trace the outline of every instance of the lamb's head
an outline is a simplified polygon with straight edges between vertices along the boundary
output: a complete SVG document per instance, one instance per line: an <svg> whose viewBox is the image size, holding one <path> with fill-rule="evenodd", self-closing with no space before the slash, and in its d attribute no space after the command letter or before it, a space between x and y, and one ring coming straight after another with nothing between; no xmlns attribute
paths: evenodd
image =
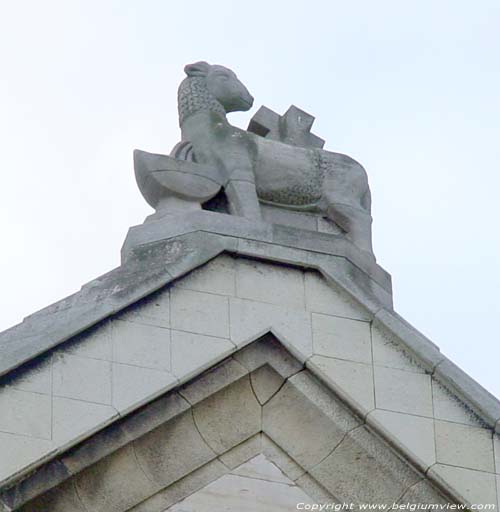
<svg viewBox="0 0 500 512"><path fill-rule="evenodd" d="M233 71L225 67L218 65L211 65L205 62L199 62L185 66L185 71L187 78L181 85L179 91L179 107L182 119L188 112L182 112L181 103L188 101L190 103L198 103L197 107L206 108L217 111L217 103L222 106L225 113L237 111L247 111L253 106L253 98L248 91L246 87L242 84ZM190 113L194 113L191 104ZM200 103L201 98L205 101Z"/></svg>

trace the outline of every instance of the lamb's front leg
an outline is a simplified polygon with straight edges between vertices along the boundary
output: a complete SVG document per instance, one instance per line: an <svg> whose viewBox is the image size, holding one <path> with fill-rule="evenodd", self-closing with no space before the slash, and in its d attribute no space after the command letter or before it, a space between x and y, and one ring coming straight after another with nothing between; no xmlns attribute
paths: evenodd
<svg viewBox="0 0 500 512"><path fill-rule="evenodd" d="M255 220L262 220L261 211L259 202L256 191L254 174L252 170L237 169L232 172L225 189L226 194L229 204L230 213L239 216Z"/></svg>

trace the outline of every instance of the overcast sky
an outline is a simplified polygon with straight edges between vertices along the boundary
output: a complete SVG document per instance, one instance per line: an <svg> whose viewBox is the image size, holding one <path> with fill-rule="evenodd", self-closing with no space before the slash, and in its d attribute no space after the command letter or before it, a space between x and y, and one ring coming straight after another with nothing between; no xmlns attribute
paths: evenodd
<svg viewBox="0 0 500 512"><path fill-rule="evenodd" d="M281 114L292 103L317 117L312 131L327 140L326 149L350 154L367 168L373 197L374 245L378 262L392 274L396 310L431 339L455 362L493 393L500 397L499 365L500 277L499 191L500 183L500 4L498 0L332 1L192 1L188 2L88 0L3 1L0 5L0 143L2 150L0 197L0 224L2 247L0 254L0 330L19 322L23 317L79 289L82 284L119 265L119 251L129 226L140 224L151 211L136 188L132 164L133 148L166 154L179 139L175 94L186 64L200 59L234 68L256 99L253 110L231 116L231 122L243 128L262 103Z"/></svg>

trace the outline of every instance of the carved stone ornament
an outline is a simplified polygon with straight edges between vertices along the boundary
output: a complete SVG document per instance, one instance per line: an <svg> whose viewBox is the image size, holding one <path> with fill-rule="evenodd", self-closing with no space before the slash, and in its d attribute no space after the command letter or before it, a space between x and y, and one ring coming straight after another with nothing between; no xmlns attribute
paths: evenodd
<svg viewBox="0 0 500 512"><path fill-rule="evenodd" d="M223 66L199 62L185 66L186 77L178 88L178 109L182 140L173 149L170 156L153 154L135 150L134 160L137 183L146 200L157 211L156 218L177 213L181 210L200 209L223 190L229 213L260 221L264 205L324 217L334 226L331 232L344 235L361 250L372 254L371 227L371 199L366 172L360 164L346 155L323 150L324 141L310 132L314 117L292 105L282 117L263 106L254 115L247 130L234 127L228 122L226 114L235 111L247 111L252 107L254 99L233 71Z"/></svg>

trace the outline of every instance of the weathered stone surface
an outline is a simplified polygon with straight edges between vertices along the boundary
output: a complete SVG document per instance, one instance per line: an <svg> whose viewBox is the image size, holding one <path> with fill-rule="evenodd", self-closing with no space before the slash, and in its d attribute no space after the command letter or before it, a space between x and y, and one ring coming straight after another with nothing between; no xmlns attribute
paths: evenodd
<svg viewBox="0 0 500 512"><path fill-rule="evenodd" d="M192 411L188 411L174 418L169 422L159 427L143 437L138 439L133 443L135 454L142 470L147 476L150 481L155 483L157 490L168 485L215 458L215 454L201 437L193 419Z"/></svg>
<svg viewBox="0 0 500 512"><path fill-rule="evenodd" d="M312 318L313 340L313 349L315 354L369 364L372 364L372 356L370 330L370 324L367 322L312 313Z"/></svg>
<svg viewBox="0 0 500 512"><path fill-rule="evenodd" d="M425 373L425 369L417 363L417 359L406 350L400 340L386 329L382 329L379 324L378 328L373 325L371 331L372 339L373 361L375 365L384 366L397 369L419 373Z"/></svg>
<svg viewBox="0 0 500 512"><path fill-rule="evenodd" d="M0 431L8 433L19 434L44 439L51 440L51 399L48 395L7 388L0 389L0 425Z"/></svg>
<svg viewBox="0 0 500 512"><path fill-rule="evenodd" d="M153 326L166 328L170 327L170 292L168 287L167 287L145 298L130 306L116 316L116 319L145 324Z"/></svg>
<svg viewBox="0 0 500 512"><path fill-rule="evenodd" d="M54 356L53 367L53 395L109 405L111 404L111 362L70 355L64 353L60 353Z"/></svg>
<svg viewBox="0 0 500 512"><path fill-rule="evenodd" d="M270 461L278 467L290 480L295 481L305 473L305 469L299 465L282 449L263 432L261 436L262 448L262 452L266 457Z"/></svg>
<svg viewBox="0 0 500 512"><path fill-rule="evenodd" d="M435 464L429 471L429 475L437 480L446 488L452 488L456 493L460 493L462 501L470 505L479 505L492 504L497 505L495 475L489 473L458 467L439 464Z"/></svg>
<svg viewBox="0 0 500 512"><path fill-rule="evenodd" d="M439 463L490 472L495 472L492 435L491 430L449 422L441 421L435 421L436 439L436 446L437 460Z"/></svg>
<svg viewBox="0 0 500 512"><path fill-rule="evenodd" d="M444 384L447 388L452 390L461 398L486 422L488 426L495 428L495 425L500 418L500 402L493 396L452 362L448 360L443 360L436 368L435 377Z"/></svg>
<svg viewBox="0 0 500 512"><path fill-rule="evenodd" d="M376 409L367 416L367 424L374 428L374 430L381 431L387 434L393 443L397 445L403 453L408 453L411 459L421 470L425 471L436 462L436 452L434 436L434 423L432 419L419 416L404 414Z"/></svg>
<svg viewBox="0 0 500 512"><path fill-rule="evenodd" d="M377 408L430 417L433 417L432 398L430 379L429 375L422 374L395 369L375 366L374 370L375 392L375 396Z"/></svg>
<svg viewBox="0 0 500 512"><path fill-rule="evenodd" d="M193 405L197 403L234 382L249 373L244 367L233 358L229 358L212 368L208 370L194 381L180 388L179 392L189 403Z"/></svg>
<svg viewBox="0 0 500 512"><path fill-rule="evenodd" d="M263 430L273 441L286 450L291 457L306 469L310 468L319 463L342 439L347 432L359 425L359 421L338 402L331 397L322 386L305 373L302 372L290 378L280 391L263 407Z"/></svg>
<svg viewBox="0 0 500 512"><path fill-rule="evenodd" d="M262 444L262 433L258 433L221 455L217 458L230 470L234 469L261 453L263 449Z"/></svg>
<svg viewBox="0 0 500 512"><path fill-rule="evenodd" d="M236 345L241 346L260 337L268 332L274 333L298 359L304 359L312 354L312 340L310 315L304 311L295 311L275 305L235 298L230 298L231 338Z"/></svg>
<svg viewBox="0 0 500 512"><path fill-rule="evenodd" d="M174 483L131 509L130 512L163 512L176 503L202 488L206 485L224 475L227 471L223 464L216 459L214 459Z"/></svg>
<svg viewBox="0 0 500 512"><path fill-rule="evenodd" d="M453 504L443 497L437 490L433 488L429 481L424 479L414 485L398 500L398 504L406 504L408 503L416 505L440 505Z"/></svg>
<svg viewBox="0 0 500 512"><path fill-rule="evenodd" d="M371 320L372 316L370 312L366 311L360 304L358 304L342 290L333 283L327 283L323 277L318 272L308 271L305 274L305 286L306 306L309 311L342 317L360 320Z"/></svg>
<svg viewBox="0 0 500 512"><path fill-rule="evenodd" d="M203 437L208 444L217 454L221 454L259 432L261 428L261 407L252 391L249 377L245 376L230 386L221 390L197 404L193 408L193 416L197 427Z"/></svg>
<svg viewBox="0 0 500 512"><path fill-rule="evenodd" d="M43 511L58 512L88 512L80 500L76 491L74 481L69 481L63 484L53 491L49 492L37 499L27 504L20 509L20 512L39 512Z"/></svg>
<svg viewBox="0 0 500 512"><path fill-rule="evenodd" d="M152 400L172 387L177 381L174 375L168 372L157 370L122 364L114 363L112 367L113 379L113 407L123 414L143 404Z"/></svg>
<svg viewBox="0 0 500 512"><path fill-rule="evenodd" d="M129 445L76 476L77 493L84 505L85 509L97 512L121 512L134 505L157 490L156 486L148 479L139 465L132 445ZM122 478L125 473L128 478Z"/></svg>
<svg viewBox="0 0 500 512"><path fill-rule="evenodd" d="M83 437L87 437L92 433L110 423L112 419L118 417L117 411L112 407L108 405L101 404L69 399L60 397L54 397L52 406L53 410L52 438L54 443L58 446L62 446L69 442L74 442L79 440Z"/></svg>
<svg viewBox="0 0 500 512"><path fill-rule="evenodd" d="M480 419L473 411L435 379L433 377L432 382L432 386L434 413L434 417L437 419L475 426L483 426L484 424Z"/></svg>
<svg viewBox="0 0 500 512"><path fill-rule="evenodd" d="M285 379L302 370L303 366L293 357L289 353L273 335L267 335L256 342L251 344L235 353L233 357L249 371L254 371L267 363L279 374Z"/></svg>
<svg viewBox="0 0 500 512"><path fill-rule="evenodd" d="M234 475L251 478L255 478L273 482L281 483L289 485L293 485L293 482L280 471L277 466L271 463L264 455L260 454L242 464L231 472Z"/></svg>
<svg viewBox="0 0 500 512"><path fill-rule="evenodd" d="M274 370L268 365L264 365L254 371L250 375L251 386L258 400L261 405L265 404L279 389L284 384L284 379Z"/></svg>
<svg viewBox="0 0 500 512"><path fill-rule="evenodd" d="M340 500L357 503L372 503L385 504L391 506L397 498L401 496L403 492L420 479L418 474L385 448L380 440L375 437L366 427L362 426L349 433L335 450L318 465L310 470L311 475Z"/></svg>
<svg viewBox="0 0 500 512"><path fill-rule="evenodd" d="M172 371L176 376L184 381L214 364L219 360L228 355L234 350L234 345L228 340L222 338L172 330Z"/></svg>
<svg viewBox="0 0 500 512"><path fill-rule="evenodd" d="M112 338L113 342L113 359L115 362L166 371L171 371L171 340L170 329L166 328L119 320L115 320L113 324Z"/></svg>
<svg viewBox="0 0 500 512"><path fill-rule="evenodd" d="M349 404L362 415L364 415L375 408L373 377L373 369L371 365L320 356L315 355L307 361L306 367L315 373L336 392Z"/></svg>
<svg viewBox="0 0 500 512"><path fill-rule="evenodd" d="M6 483L14 479L18 473L30 467L34 462L44 458L54 451L54 446L52 441L13 434L0 432L0 453L2 453L0 471L0 481Z"/></svg>
<svg viewBox="0 0 500 512"><path fill-rule="evenodd" d="M201 268L197 269L175 282L174 287L179 288L186 289L217 294L235 296L236 278L236 260L232 257L228 255L221 255L208 263Z"/></svg>
<svg viewBox="0 0 500 512"><path fill-rule="evenodd" d="M236 289L238 297L255 301L275 304L286 308L303 310L305 306L304 293L304 277L302 272L296 269L278 265L267 264L243 259L238 261L236 277Z"/></svg>
<svg viewBox="0 0 500 512"><path fill-rule="evenodd" d="M294 509L298 503L314 503L299 487L292 484L276 481L275 469L270 462L263 461L259 466L260 474L256 477L252 477L229 474L224 476L170 508L169 512L212 512L216 510L234 510L240 512L277 512ZM273 473L273 480L268 479L270 473Z"/></svg>
<svg viewBox="0 0 500 512"><path fill-rule="evenodd" d="M172 317L171 324L173 329L223 338L229 338L229 306L227 298L219 295L176 288L171 290L171 313Z"/></svg>

